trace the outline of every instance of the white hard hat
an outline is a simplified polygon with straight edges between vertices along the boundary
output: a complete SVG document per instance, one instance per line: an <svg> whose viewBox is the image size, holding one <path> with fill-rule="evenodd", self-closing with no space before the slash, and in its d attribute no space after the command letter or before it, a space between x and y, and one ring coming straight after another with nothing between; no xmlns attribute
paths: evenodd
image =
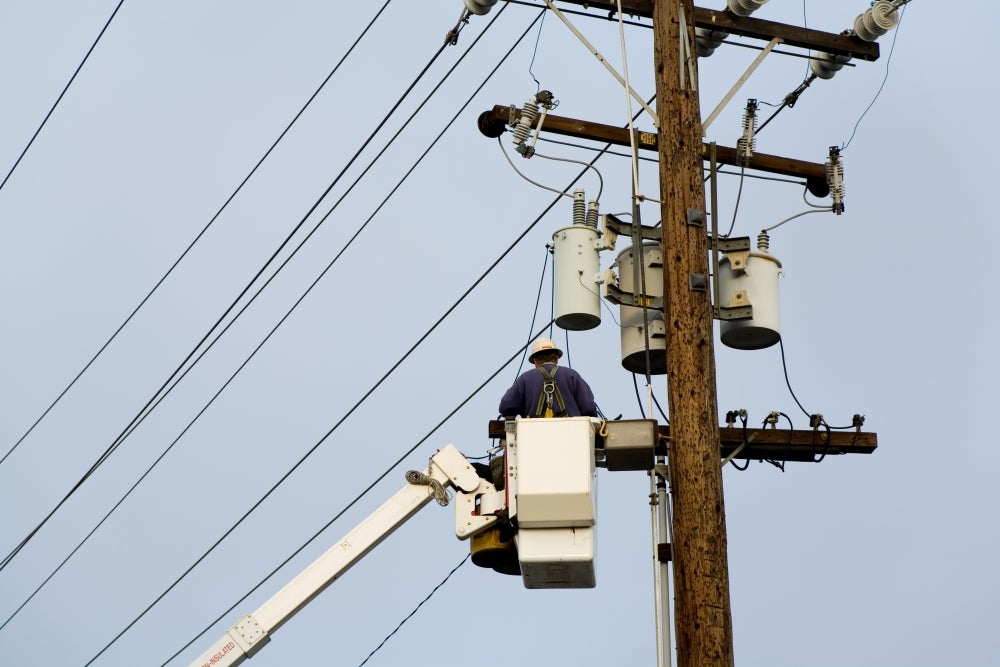
<svg viewBox="0 0 1000 667"><path fill-rule="evenodd" d="M533 362L536 354L544 352L554 352L557 354L557 358L561 358L563 356L563 352L557 348L555 344L551 339L546 338L542 338L535 341L532 347L532 352L528 359L529 362Z"/></svg>

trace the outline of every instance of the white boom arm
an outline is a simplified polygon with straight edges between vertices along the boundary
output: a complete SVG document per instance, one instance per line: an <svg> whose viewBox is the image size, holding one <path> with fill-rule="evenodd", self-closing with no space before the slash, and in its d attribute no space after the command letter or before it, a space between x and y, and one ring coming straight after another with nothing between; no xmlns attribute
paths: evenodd
<svg viewBox="0 0 1000 667"><path fill-rule="evenodd" d="M229 629L227 633L192 663L190 667L231 667L241 664L260 650L270 640L269 636L431 500L437 498L447 504L446 488L453 486L459 490L460 499L468 505L474 505L474 493L479 489L495 492L490 484L480 478L470 463L453 445L447 445L433 456L425 473L408 473L407 478L411 482L321 556L254 612L245 616ZM469 537L496 520L496 516L481 516L471 511L467 514L456 512L456 533L461 538Z"/></svg>

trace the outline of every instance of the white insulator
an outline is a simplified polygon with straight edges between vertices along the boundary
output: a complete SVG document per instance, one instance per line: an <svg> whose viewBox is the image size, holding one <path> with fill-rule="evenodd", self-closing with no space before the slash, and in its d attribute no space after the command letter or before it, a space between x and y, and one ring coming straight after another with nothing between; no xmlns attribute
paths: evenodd
<svg viewBox="0 0 1000 667"><path fill-rule="evenodd" d="M737 163L741 166L746 166L751 162L755 148L755 139L751 138L749 141L745 136L741 136L737 141L736 149L737 157Z"/></svg>
<svg viewBox="0 0 1000 667"><path fill-rule="evenodd" d="M737 160L740 165L747 165L751 161L756 146L755 139L755 135L757 127L757 103L755 99L749 99L743 117L743 133L737 142Z"/></svg>
<svg viewBox="0 0 1000 667"><path fill-rule="evenodd" d="M893 28L898 24L899 18L896 5L887 0L878 0L868 10L857 16L854 22L854 32L860 38L866 41L873 42Z"/></svg>
<svg viewBox="0 0 1000 667"><path fill-rule="evenodd" d="M832 147L829 160L825 164L827 183L830 190L830 195L833 203L832 210L839 215L845 210L844 203L845 188L844 185L844 166L837 150Z"/></svg>
<svg viewBox="0 0 1000 667"><path fill-rule="evenodd" d="M840 69L852 59L848 56L831 54L823 52L819 52L810 59L810 70L819 78L827 80L832 78Z"/></svg>
<svg viewBox="0 0 1000 667"><path fill-rule="evenodd" d="M696 42L696 50L699 57L707 57L713 54L716 49L729 34L722 31L708 30L697 26L695 30Z"/></svg>
<svg viewBox="0 0 1000 667"><path fill-rule="evenodd" d="M586 220L585 201L585 194L583 189L576 189L573 193L573 213L572 217L574 225L584 225Z"/></svg>
<svg viewBox="0 0 1000 667"><path fill-rule="evenodd" d="M474 15L484 15L488 13L497 0L464 0L464 4L467 10Z"/></svg>
<svg viewBox="0 0 1000 667"><path fill-rule="evenodd" d="M521 115L513 132L513 142L518 145L522 144L525 142L538 115L538 104L534 97L525 102Z"/></svg>
<svg viewBox="0 0 1000 667"><path fill-rule="evenodd" d="M741 17L748 17L761 6L767 2L767 0L727 0L728 9L734 14Z"/></svg>
<svg viewBox="0 0 1000 667"><path fill-rule="evenodd" d="M589 202L586 217L586 225L592 228L596 229L598 225L599 215L599 203L596 199Z"/></svg>

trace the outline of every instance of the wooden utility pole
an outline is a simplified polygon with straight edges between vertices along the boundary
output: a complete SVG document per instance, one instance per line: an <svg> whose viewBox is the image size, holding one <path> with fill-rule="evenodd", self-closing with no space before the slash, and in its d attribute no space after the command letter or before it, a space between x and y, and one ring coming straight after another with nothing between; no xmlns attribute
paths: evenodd
<svg viewBox="0 0 1000 667"><path fill-rule="evenodd" d="M658 145L663 249L664 312L670 429L669 476L672 505L672 543L675 595L674 618L678 667L725 667L734 665L732 624L727 553L727 540L720 459L712 306L710 296L704 186L702 174L702 131L694 34L694 8L692 0L655 0L653 11L657 112L660 126Z"/></svg>
<svg viewBox="0 0 1000 667"><path fill-rule="evenodd" d="M663 278L663 305L670 425L660 428L660 438L669 443L667 452L656 447L655 456L667 455L672 505L672 544L658 544L658 559L673 561L675 642L678 667L733 667L734 661L721 457L820 462L829 454L870 453L877 447L875 433L861 433L864 417L855 414L853 433L835 433L830 430L792 431L719 427L717 401L707 223L702 165L705 159L752 169L800 177L815 197L830 195L825 165L758 153L746 163L739 162L735 149L703 144L694 26L754 39L779 40L786 45L874 62L879 56L879 46L847 32L827 33L693 6L691 0L563 0L570 4L653 19L658 134L632 132L624 128L549 115L544 128L547 132L657 151L660 171ZM516 107L497 106L478 117L479 130L489 137L497 137L522 114ZM641 457L637 468L629 453L615 470L637 470L653 463ZM490 422L490 438L504 436L503 421Z"/></svg>

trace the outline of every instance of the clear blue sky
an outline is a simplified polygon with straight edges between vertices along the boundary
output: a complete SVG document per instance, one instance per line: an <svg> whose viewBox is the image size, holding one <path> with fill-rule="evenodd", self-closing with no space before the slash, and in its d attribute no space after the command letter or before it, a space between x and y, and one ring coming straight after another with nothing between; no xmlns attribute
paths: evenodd
<svg viewBox="0 0 1000 667"><path fill-rule="evenodd" d="M471 19L353 164L353 157L435 53L463 10L460 1L417 3L393 1L267 160L114 342L0 466L0 555L6 555L51 511L147 403L343 170L344 174L280 256L281 262L332 207L327 220L211 350L0 573L0 624L38 590L0 632L0 664L84 666L171 586L315 445L315 451L228 537L98 658L95 666L159 665L193 639L171 665L186 665L242 615L252 610L405 483L402 476L449 442L471 456L484 456L499 396L519 371L512 363L422 443L424 437L503 364L549 316L546 242L572 219L566 197L532 226L556 195L521 178L476 126L476 116L497 104L522 104L541 86L559 98L558 115L623 126L629 113L621 87L553 15L536 25L477 93L539 11L518 4ZM939 2L910 3L898 30L881 38L882 57L815 83L758 136L758 151L822 163L830 146L845 146L847 213L803 216L771 232L771 251L782 261L781 322L791 386L804 407L838 426L860 412L880 439L877 453L776 468L763 462L724 471L736 661L743 667L988 665L999 663L994 476L1000 457L990 437L997 365L990 348L997 322L986 272L998 241L994 221L996 83L993 67L997 8L981 0L946 13ZM372 19L383 3L126 2L0 194L0 455L7 453L115 331L222 206ZM500 651L522 664L656 664L647 476L600 471L596 589L528 592L518 580L465 564L373 658L370 666L479 661ZM290 622L250 664L358 665L463 558L469 545L454 538L452 509L431 505ZM0 177L5 177L118 3L37 0L0 6ZM752 425L779 409L803 429L808 422L786 387L779 348L736 352L717 343L719 410L748 409ZM598 329L554 336L592 385L605 415L641 418L632 376L620 366L618 312L609 305ZM719 222L747 236L808 208L799 184L746 178L721 178ZM777 103L806 76L804 59L772 53L711 127L706 139L734 146L747 97ZM834 32L847 29L868 3L824 2L768 2L758 17ZM708 114L757 54L726 44L699 64L702 112ZM628 211L631 179L627 157L600 158L602 212ZM630 82L644 97L653 95L651 31L625 26ZM573 17L573 21L616 68L623 70L617 22ZM576 164L517 158L526 177L563 190L580 170ZM404 461L246 600L238 601L406 454ZM329 271L213 402L213 397L331 262ZM541 142L539 152L588 161L594 149ZM639 189L657 198L656 165L642 162ZM409 352L502 254L504 258L416 348ZM362 178L363 171L429 95L429 100ZM150 473L88 539L88 535L149 468ZM577 184L595 197L600 184L592 172ZM656 375L653 392L666 408L666 379ZM384 204L408 170L433 142L433 148ZM643 222L658 220L656 204L646 203Z"/></svg>

